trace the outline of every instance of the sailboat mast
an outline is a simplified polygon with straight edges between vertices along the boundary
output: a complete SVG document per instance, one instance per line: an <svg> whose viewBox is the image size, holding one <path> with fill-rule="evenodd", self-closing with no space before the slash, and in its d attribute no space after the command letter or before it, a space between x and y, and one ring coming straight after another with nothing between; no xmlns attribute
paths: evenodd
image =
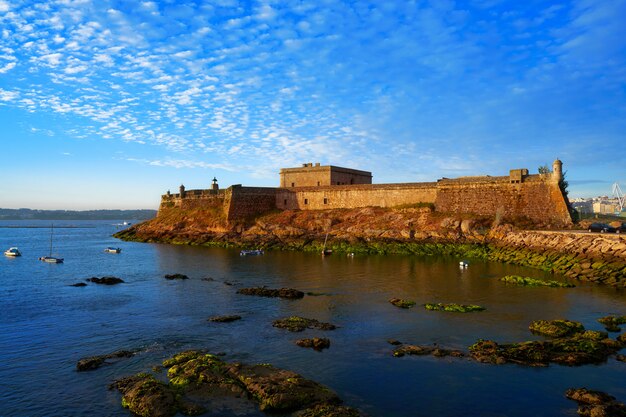
<svg viewBox="0 0 626 417"><path fill-rule="evenodd" d="M53 224L51 224L51 228L50 243L50 253L49 255L51 258L52 254L52 246L53 230Z"/></svg>

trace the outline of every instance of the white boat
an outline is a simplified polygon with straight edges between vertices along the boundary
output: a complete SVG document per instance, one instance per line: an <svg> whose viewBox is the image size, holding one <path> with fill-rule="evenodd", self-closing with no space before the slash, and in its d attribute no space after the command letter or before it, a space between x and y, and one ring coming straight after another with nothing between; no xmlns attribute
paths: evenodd
<svg viewBox="0 0 626 417"><path fill-rule="evenodd" d="M109 253L119 253L121 252L121 248L107 247L104 251L104 252Z"/></svg>
<svg viewBox="0 0 626 417"><path fill-rule="evenodd" d="M62 258L57 258L52 256L52 245L53 229L53 225L51 225L50 247L50 251L49 256L43 256L38 259L47 263L63 263L64 259Z"/></svg>
<svg viewBox="0 0 626 417"><path fill-rule="evenodd" d="M64 259L63 258L59 258L48 256L43 256L45 257L40 257L39 260L49 263L63 263Z"/></svg>
<svg viewBox="0 0 626 417"><path fill-rule="evenodd" d="M7 250L4 253L5 256L14 257L22 256L21 255L21 253L17 247L12 247Z"/></svg>
<svg viewBox="0 0 626 417"><path fill-rule="evenodd" d="M248 256L263 255L265 251L258 249L255 250L241 250L240 252L240 256Z"/></svg>

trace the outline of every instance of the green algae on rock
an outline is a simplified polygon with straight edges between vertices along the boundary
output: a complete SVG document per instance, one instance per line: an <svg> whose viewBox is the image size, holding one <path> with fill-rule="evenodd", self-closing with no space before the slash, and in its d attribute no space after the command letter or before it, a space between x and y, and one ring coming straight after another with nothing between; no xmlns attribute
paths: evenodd
<svg viewBox="0 0 626 417"><path fill-rule="evenodd" d="M122 394L122 406L129 409L134 414L144 417L170 417L175 415L179 409L176 390L172 387L165 383L157 380L154 376L143 373L134 376L126 377L116 381L108 387L111 389L118 389Z"/></svg>
<svg viewBox="0 0 626 417"><path fill-rule="evenodd" d="M522 286L531 286L535 287L542 286L555 287L570 288L575 287L575 285L551 280L547 281L532 278L528 277L524 277L515 275L508 275L500 278L500 282L501 281Z"/></svg>
<svg viewBox="0 0 626 417"><path fill-rule="evenodd" d="M462 357L466 355L463 352L456 350L441 348L437 346L417 345L403 345L393 350L393 357L402 357L406 355L416 355L420 356L425 355L430 355L438 357L452 356L453 357Z"/></svg>
<svg viewBox="0 0 626 417"><path fill-rule="evenodd" d="M579 333L585 330L583 325L579 322L567 320L535 320L529 326L529 330L533 333L545 336L554 337L561 337L568 336L575 333Z"/></svg>
<svg viewBox="0 0 626 417"><path fill-rule="evenodd" d="M298 346L302 347L311 348L318 351L329 348L330 346L330 340L327 338L320 338L314 337L316 338L308 338L300 339L295 342Z"/></svg>
<svg viewBox="0 0 626 417"><path fill-rule="evenodd" d="M616 353L621 347L621 343L608 338L607 332L589 331L576 333L572 336L559 338L547 341L528 341L519 343L501 344L488 340L480 340L473 345L469 347L470 355L479 362L497 364L514 363L532 366L546 366L551 363L572 366L605 362L609 355Z"/></svg>
<svg viewBox="0 0 626 417"><path fill-rule="evenodd" d="M392 304L397 307L406 309L411 308L417 303L414 301L397 298L392 298L388 301Z"/></svg>
<svg viewBox="0 0 626 417"><path fill-rule="evenodd" d="M567 390L565 394L566 398L577 402L578 407L577 411L580 416L603 417L626 417L626 405L617 401L616 398L603 392L591 390L584 388L572 388Z"/></svg>
<svg viewBox="0 0 626 417"><path fill-rule="evenodd" d="M337 329L335 325L328 323L321 322L315 319L304 318L297 316L292 316L287 318L276 320L272 323L274 327L282 328L292 332L299 332L303 331L308 328L315 328L321 330L332 330Z"/></svg>
<svg viewBox="0 0 626 417"><path fill-rule="evenodd" d="M157 380L153 375L141 374L124 378L114 383L109 387L118 389L122 394L122 405L134 413L141 416L170 417L179 412L186 415L198 415L206 411L205 406L215 398L230 398L234 400L247 402L251 399L258 403L260 410L268 412L287 412L302 411L304 416L348 417L359 416L358 412L348 407L339 407L341 400L334 392L319 383L309 380L294 372L274 367L268 364L250 365L224 362L216 356L200 351L191 350L179 353L164 361L163 365L169 368L167 374L170 384Z"/></svg>
<svg viewBox="0 0 626 417"><path fill-rule="evenodd" d="M626 323L626 316L614 316L611 315L600 318L597 321L604 325L607 331L614 332L618 332L621 330L619 326Z"/></svg>
<svg viewBox="0 0 626 417"><path fill-rule="evenodd" d="M462 312L460 313L483 311L487 309L483 306L475 305L467 305L451 303L446 304L442 303L427 303L423 305L425 309L433 311Z"/></svg>
<svg viewBox="0 0 626 417"><path fill-rule="evenodd" d="M299 299L304 297L304 293L301 291L289 288L272 289L264 287L259 287L255 288L242 288L237 291L238 294L249 295L253 295L265 297L276 297L290 299Z"/></svg>
<svg viewBox="0 0 626 417"><path fill-rule="evenodd" d="M296 417L359 417L360 413L355 409L349 407L333 404L319 404L296 414Z"/></svg>

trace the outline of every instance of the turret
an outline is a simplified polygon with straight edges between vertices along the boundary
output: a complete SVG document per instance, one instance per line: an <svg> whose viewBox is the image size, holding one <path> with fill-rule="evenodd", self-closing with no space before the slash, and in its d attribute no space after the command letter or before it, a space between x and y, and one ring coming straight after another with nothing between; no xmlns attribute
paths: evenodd
<svg viewBox="0 0 626 417"><path fill-rule="evenodd" d="M562 181L563 180L562 161L561 161L557 158L553 163L553 168L552 177L554 181L558 183Z"/></svg>
<svg viewBox="0 0 626 417"><path fill-rule="evenodd" d="M180 197L183 198L185 197L185 186L181 184L180 189L179 187L180 193Z"/></svg>
<svg viewBox="0 0 626 417"><path fill-rule="evenodd" d="M216 191L220 190L219 189L219 186L217 182L218 181L215 176L212 181L211 190Z"/></svg>

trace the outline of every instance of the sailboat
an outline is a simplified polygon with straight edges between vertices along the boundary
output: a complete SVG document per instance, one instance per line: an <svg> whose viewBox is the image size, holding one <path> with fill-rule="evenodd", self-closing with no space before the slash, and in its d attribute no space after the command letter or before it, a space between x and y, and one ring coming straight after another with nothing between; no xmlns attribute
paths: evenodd
<svg viewBox="0 0 626 417"><path fill-rule="evenodd" d="M63 258L57 258L52 256L52 247L53 229L53 225L51 225L50 245L50 249L49 256L40 257L39 260L49 263L63 263Z"/></svg>
<svg viewBox="0 0 626 417"><path fill-rule="evenodd" d="M332 250L330 249L326 249L326 245L329 233L326 233L326 234L322 251L322 256L332 255Z"/></svg>

